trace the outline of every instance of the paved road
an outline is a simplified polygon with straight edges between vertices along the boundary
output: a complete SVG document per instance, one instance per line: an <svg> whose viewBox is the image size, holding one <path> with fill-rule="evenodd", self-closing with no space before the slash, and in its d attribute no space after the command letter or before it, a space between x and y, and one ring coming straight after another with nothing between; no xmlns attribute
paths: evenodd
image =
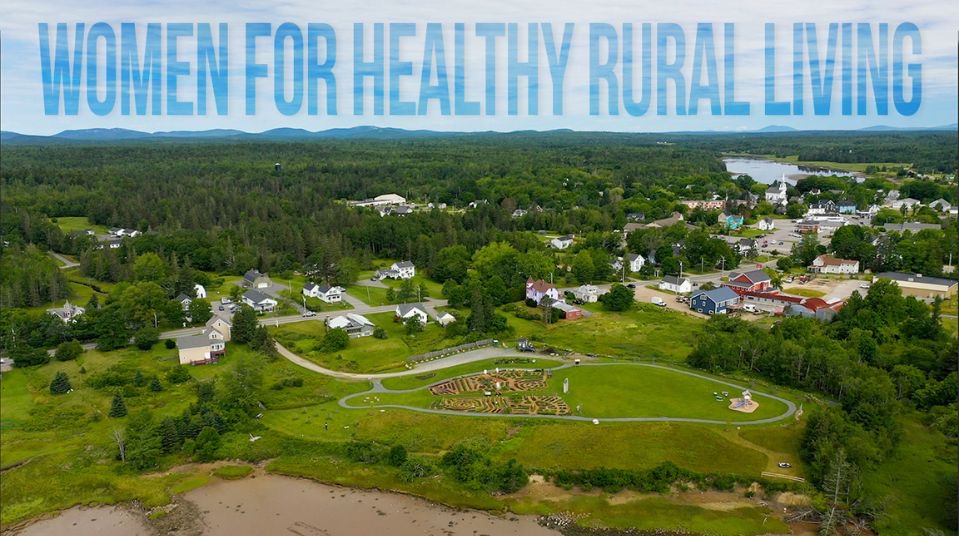
<svg viewBox="0 0 959 536"><path fill-rule="evenodd" d="M357 397L380 393L404 393L427 389L429 385L417 388L404 390L392 390L384 388L380 380L385 375L370 375L374 385L370 390L341 398L337 403L342 407L348 409L393 408L432 414L497 418L533 418L591 422L595 419L601 422L681 422L703 424L738 425L753 425L774 423L794 415L797 408L793 402L777 396L753 390L754 394L782 402L787 406L787 410L779 416L747 421L728 421L712 419L685 418L664 416L660 417L594 417L574 415L535 415L483 413L423 408L405 405L385 404L354 406L349 404L349 400ZM578 365L568 363L550 370L559 370L576 366L639 366L656 368L703 379L728 386L740 391L746 388L740 385L693 372L661 365L634 363L585 363ZM421 372L426 369L415 369L401 374L405 375L415 372ZM471 375L467 374L459 377Z"/></svg>
<svg viewBox="0 0 959 536"><path fill-rule="evenodd" d="M48 251L48 254L59 262L61 263L61 269L67 269L79 266L79 263L70 260L64 256L58 253L52 251Z"/></svg>

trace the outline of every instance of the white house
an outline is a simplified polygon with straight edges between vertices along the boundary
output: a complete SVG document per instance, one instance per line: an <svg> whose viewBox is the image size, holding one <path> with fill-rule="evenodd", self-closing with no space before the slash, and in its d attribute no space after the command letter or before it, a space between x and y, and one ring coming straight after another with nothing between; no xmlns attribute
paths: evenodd
<svg viewBox="0 0 959 536"><path fill-rule="evenodd" d="M248 290L242 297L242 301L251 307L257 312L264 312L273 311L278 304L277 300L257 290Z"/></svg>
<svg viewBox="0 0 959 536"><path fill-rule="evenodd" d="M319 285L311 282L304 285L302 292L304 296L318 298L327 303L338 303L342 301L342 295L346 290L339 286Z"/></svg>
<svg viewBox="0 0 959 536"><path fill-rule="evenodd" d="M220 357L225 354L226 341L205 331L202 334L183 337L176 339L176 343L178 350L179 364L202 364L214 362Z"/></svg>
<svg viewBox="0 0 959 536"><path fill-rule="evenodd" d="M813 260L809 269L813 272L829 274L855 274L859 272L859 260L853 260L836 258L829 255L820 255Z"/></svg>
<svg viewBox="0 0 959 536"><path fill-rule="evenodd" d="M939 198L929 204L929 207L937 210L941 212L949 212L952 207L951 203L942 198Z"/></svg>
<svg viewBox="0 0 959 536"><path fill-rule="evenodd" d="M393 263L389 269L382 269L377 271L374 277L376 279L382 279L386 278L393 279L412 279L415 275L415 265L410 261L400 261L402 262Z"/></svg>
<svg viewBox="0 0 959 536"><path fill-rule="evenodd" d="M638 254L628 253L625 258L627 265L628 270L631 272L638 273L643 267L646 261L642 255Z"/></svg>
<svg viewBox="0 0 959 536"><path fill-rule="evenodd" d="M404 321L412 317L418 317L421 323L425 324L428 320L428 315L423 304L401 304L396 306L395 310L395 314L398 319Z"/></svg>
<svg viewBox="0 0 959 536"><path fill-rule="evenodd" d="M192 300L189 296L184 293L180 293L175 299L181 306L184 311L188 310L192 302Z"/></svg>
<svg viewBox="0 0 959 536"><path fill-rule="evenodd" d="M665 275L657 287L660 289L682 294L686 294L692 291L692 282L687 278L680 278L677 276Z"/></svg>
<svg viewBox="0 0 959 536"><path fill-rule="evenodd" d="M768 187L765 193L765 200L774 205L786 205L788 200L787 189L787 184L783 181L776 181Z"/></svg>
<svg viewBox="0 0 959 536"><path fill-rule="evenodd" d="M366 199L359 201L352 202L353 206L362 207L396 205L406 204L406 200L405 198L397 194L390 193L377 196L371 199Z"/></svg>
<svg viewBox="0 0 959 536"><path fill-rule="evenodd" d="M327 327L331 329L343 329L350 337L355 338L363 337L372 335L375 329L375 325L365 317L361 315L353 313L347 313L347 314L329 318L326 322Z"/></svg>
<svg viewBox="0 0 959 536"><path fill-rule="evenodd" d="M550 298L553 300L559 300L559 293L557 288L553 285L542 280L538 280L528 279L526 286L526 299L531 300L538 304L539 304L544 297Z"/></svg>
<svg viewBox="0 0 959 536"><path fill-rule="evenodd" d="M66 323L74 321L77 316L84 314L85 310L83 307L77 306L72 304L67 300L62 308L53 308L47 309L47 313L54 315Z"/></svg>
<svg viewBox="0 0 959 536"><path fill-rule="evenodd" d="M194 287L196 299L207 299L207 294L206 290L204 286L197 283Z"/></svg>
<svg viewBox="0 0 959 536"><path fill-rule="evenodd" d="M583 285L572 291L576 301L582 303L593 303L597 302L602 293L599 288L593 285Z"/></svg>
<svg viewBox="0 0 959 536"><path fill-rule="evenodd" d="M573 235L566 235L561 237L553 238L549 243L550 247L559 250L564 250L568 248L572 245L573 241Z"/></svg>
<svg viewBox="0 0 959 536"><path fill-rule="evenodd" d="M436 315L436 320L440 325L444 327L448 325L457 321L456 317L451 314L447 312L441 312Z"/></svg>
<svg viewBox="0 0 959 536"><path fill-rule="evenodd" d="M770 231L775 229L775 223L773 219L769 218L760 219L756 226L759 230L766 231Z"/></svg>

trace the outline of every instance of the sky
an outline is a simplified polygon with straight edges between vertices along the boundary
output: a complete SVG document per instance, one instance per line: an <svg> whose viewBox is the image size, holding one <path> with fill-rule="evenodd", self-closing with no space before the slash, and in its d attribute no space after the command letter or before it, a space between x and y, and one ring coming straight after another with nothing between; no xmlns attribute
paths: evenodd
<svg viewBox="0 0 959 536"><path fill-rule="evenodd" d="M69 129L124 128L146 131L233 129L255 132L281 127L317 130L364 125L447 131L499 131L560 129L639 132L717 130L746 131L777 124L803 130L855 129L878 125L901 127L935 127L957 122L957 34L959 10L952 1L850 0L839 3L760 0L721 2L710 0L678 0L663 2L554 0L547 3L524 0L417 0L402 3L391 0L325 3L306 0L148 1L4 0L0 29L0 129L29 134L52 134ZM84 65L78 114L45 113L39 23L49 23L51 45L55 45L55 25L68 22L72 49L74 24L106 22L119 34L121 22L136 23L141 54L147 23L213 23L215 43L219 22L229 24L228 114L218 116L209 90L207 115L170 115L166 103L168 78L164 78L161 115L123 115L118 101L106 115L96 115L88 104L85 86L89 74ZM478 102L485 113L485 41L475 33L478 22L518 22L519 61L527 60L527 22L550 22L557 42L561 40L564 23L575 23L562 89L563 114L553 115L553 84L543 37L538 38L538 114L528 113L525 81L519 81L518 114L507 114L507 39L497 40L495 115L442 114L437 98L427 104L423 115L401 116L390 106L388 76L385 115L373 115L372 87L368 87L363 115L354 114L353 59L354 23L364 23L368 60L373 23L415 22L414 35L400 39L396 57L412 62L412 76L400 78L399 89L402 100L412 101L418 113L426 23L440 23L452 94L455 46L453 23L465 23L465 100ZM919 109L909 116L897 112L890 86L888 115L878 115L871 86L867 86L867 113L841 114L839 65L827 115L814 114L810 74L803 77L804 114L771 117L764 112L764 26L776 24L776 90L778 99L792 99L792 27L797 23L816 23L820 55L825 55L827 27L830 23L870 23L878 42L878 23L889 23L891 51L894 31L901 23L914 23L921 34L921 53L905 50L904 62L922 64L922 95ZM631 116L622 105L622 62L613 70L619 83L619 115L609 115L605 83L601 84L599 115L590 114L590 23L609 23L622 39L624 22L634 24L636 67L639 72L639 35L642 23L677 23L684 33L686 58L681 69L687 89L679 96L669 83L665 95L656 91L657 49L653 53L652 105L644 115ZM319 91L319 114L309 115L306 101L294 115L282 115L275 104L273 38L258 39L255 60L266 65L268 77L257 82L256 114L246 114L245 25L252 22L295 23L305 32L308 23L326 23L336 32L336 115L326 114L325 92ZM696 115L677 114L676 98L688 104L698 23L711 23L714 31L720 101L724 92L724 23L735 24L735 99L750 103L749 115L712 115L708 100L699 100ZM196 38L180 38L177 58L191 63L191 74L178 79L180 100L195 101ZM294 73L290 66L283 75L286 101L293 98ZM97 76L100 98L106 98L106 65L101 58ZM287 67L295 64L291 46L283 54ZM667 103L666 115L656 113L659 99ZM99 39L98 57L106 58L106 45ZM385 40L387 64L390 56L389 26ZM675 50L667 49L666 60L675 59ZM602 59L609 50L604 45L598 49ZM915 97L908 89L903 98Z"/></svg>

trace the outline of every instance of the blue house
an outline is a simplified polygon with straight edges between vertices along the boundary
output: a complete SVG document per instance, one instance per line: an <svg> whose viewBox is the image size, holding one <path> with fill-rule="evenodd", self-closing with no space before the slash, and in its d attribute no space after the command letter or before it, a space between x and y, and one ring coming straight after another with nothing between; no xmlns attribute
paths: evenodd
<svg viewBox="0 0 959 536"><path fill-rule="evenodd" d="M734 291L727 287L720 287L706 291L699 291L692 296L690 300L690 308L700 313L712 315L713 314L726 314L728 308L733 305L739 302L740 298Z"/></svg>
<svg viewBox="0 0 959 536"><path fill-rule="evenodd" d="M856 202L849 200L842 200L837 203L837 209L840 214L852 214L856 213Z"/></svg>
<svg viewBox="0 0 959 536"><path fill-rule="evenodd" d="M723 224L727 229L732 230L737 230L741 228L744 222L744 217L741 215L737 215L725 212L718 216L719 223Z"/></svg>

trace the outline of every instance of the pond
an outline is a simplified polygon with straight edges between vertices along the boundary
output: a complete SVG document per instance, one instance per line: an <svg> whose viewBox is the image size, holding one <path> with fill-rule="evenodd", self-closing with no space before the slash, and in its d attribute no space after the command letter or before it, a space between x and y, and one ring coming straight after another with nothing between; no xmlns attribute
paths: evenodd
<svg viewBox="0 0 959 536"><path fill-rule="evenodd" d="M843 177L855 177L858 183L862 178L861 174L839 170L780 162L765 159L742 157L729 157L723 159L728 171L734 175L747 174L760 183L770 184L784 177L794 184L796 180L812 175L824 176L835 175Z"/></svg>

